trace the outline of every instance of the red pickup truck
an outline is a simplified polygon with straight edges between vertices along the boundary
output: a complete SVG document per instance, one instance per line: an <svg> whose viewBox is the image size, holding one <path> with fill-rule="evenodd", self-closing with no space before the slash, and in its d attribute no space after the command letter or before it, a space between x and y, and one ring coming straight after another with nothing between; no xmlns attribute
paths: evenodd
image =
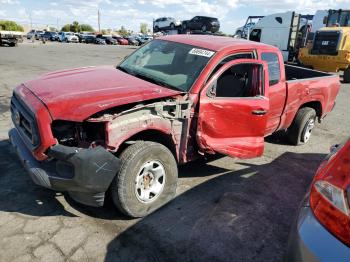
<svg viewBox="0 0 350 262"><path fill-rule="evenodd" d="M320 121L333 109L340 84L338 76L284 64L282 55L278 49L268 45L225 37L201 35L177 35L158 38L138 49L116 67L88 67L49 73L38 78L24 83L15 88L11 102L12 119L15 126L9 133L9 137L21 160L35 183L55 190L66 191L78 202L94 206L102 205L108 189L116 206L124 213L133 217L142 217L174 198L177 184L177 165L191 161L203 155L218 153L240 158L252 158L262 156L264 149L264 138L279 130L286 130L291 144L297 145L306 143L309 139L316 120Z"/></svg>

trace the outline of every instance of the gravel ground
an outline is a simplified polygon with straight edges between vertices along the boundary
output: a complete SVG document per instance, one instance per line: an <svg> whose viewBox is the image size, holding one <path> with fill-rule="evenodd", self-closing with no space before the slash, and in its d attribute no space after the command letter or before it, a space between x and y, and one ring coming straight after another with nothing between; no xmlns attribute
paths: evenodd
<svg viewBox="0 0 350 262"><path fill-rule="evenodd" d="M51 191L34 185L22 167L8 141L7 133L11 126L9 108L11 92L16 85L40 74L59 69L92 65L115 64L135 48L126 46L101 46L80 44L24 43L15 48L0 47L0 168L0 261L281 261L285 251L290 227L295 217L297 208L307 189L317 167L328 152L331 145L348 136L350 123L345 116L350 114L348 99L350 95L350 85L343 84L334 110L314 132L310 142L306 146L295 147L288 145L283 137L276 135L267 139L264 157L247 161L236 160L226 157L192 163L180 167L178 195L171 203L143 219L128 219L115 210L111 202L102 208L90 208L77 204L64 194Z"/></svg>

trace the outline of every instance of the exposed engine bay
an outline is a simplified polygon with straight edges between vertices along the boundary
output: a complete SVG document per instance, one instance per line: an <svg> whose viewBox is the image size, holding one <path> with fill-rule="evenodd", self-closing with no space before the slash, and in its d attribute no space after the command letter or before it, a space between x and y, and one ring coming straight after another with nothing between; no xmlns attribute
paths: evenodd
<svg viewBox="0 0 350 262"><path fill-rule="evenodd" d="M191 115L191 100L169 99L160 101L156 101L146 104L142 103L122 106L97 113L83 122L76 122L60 120L53 120L52 127L53 136L58 140L59 144L75 147L88 148L95 147L100 145L108 149L109 151L116 152L121 144L130 138L143 131L155 129L169 135L178 149L181 144L181 140L188 135L183 136L184 133L188 134L189 130L188 126Z"/></svg>

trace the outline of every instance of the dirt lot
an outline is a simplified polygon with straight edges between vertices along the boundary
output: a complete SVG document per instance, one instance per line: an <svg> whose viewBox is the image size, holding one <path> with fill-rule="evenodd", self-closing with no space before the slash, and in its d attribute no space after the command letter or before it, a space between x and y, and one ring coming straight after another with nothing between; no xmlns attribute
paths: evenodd
<svg viewBox="0 0 350 262"><path fill-rule="evenodd" d="M0 261L194 261L281 261L285 250L290 226L294 219L297 207L308 187L315 170L328 151L330 146L348 136L350 128L348 100L350 96L350 85L343 85L335 109L315 131L309 144L301 147L289 146L281 136L269 137L266 146L264 157L247 161L236 160L225 157L207 162L201 161L180 167L180 184L177 198L169 204L146 218L137 220L131 220L123 216L109 203L103 208L88 208L75 203L63 194L44 189L33 184L18 160L7 139L7 133L10 127L9 103L12 89L21 82L52 70L91 65L115 64L132 51L133 47L113 46L102 46L78 44L33 44L25 43L16 48L0 48L0 243Z"/></svg>

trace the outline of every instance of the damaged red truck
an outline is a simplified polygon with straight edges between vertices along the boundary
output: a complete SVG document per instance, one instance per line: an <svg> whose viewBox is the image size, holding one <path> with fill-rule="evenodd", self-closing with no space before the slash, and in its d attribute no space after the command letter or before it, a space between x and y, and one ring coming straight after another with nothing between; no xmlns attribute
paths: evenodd
<svg viewBox="0 0 350 262"><path fill-rule="evenodd" d="M116 67L87 67L50 73L19 85L14 91L11 103L12 120L15 126L8 134L19 157L35 183L59 191L67 191L75 201L88 205L97 206L103 205L105 194L109 189L114 203L124 214L134 217L143 217L175 197L177 182L177 165L191 161L203 155L217 153L239 158L253 158L263 155L265 137L279 130L285 130L292 145L307 143L316 120L321 121L333 108L340 85L338 76L316 71L283 64L283 57L277 48L259 43L225 37L201 35L178 35L162 37L152 41L135 51Z"/></svg>

